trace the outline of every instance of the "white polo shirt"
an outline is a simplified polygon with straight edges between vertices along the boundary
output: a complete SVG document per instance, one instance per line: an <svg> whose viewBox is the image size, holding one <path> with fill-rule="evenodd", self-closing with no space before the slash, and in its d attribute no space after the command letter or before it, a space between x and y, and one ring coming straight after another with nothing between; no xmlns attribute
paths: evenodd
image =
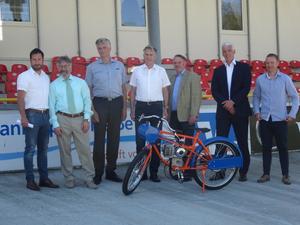
<svg viewBox="0 0 300 225"><path fill-rule="evenodd" d="M136 100L139 101L147 102L158 101L163 101L163 94L162 89L170 85L170 82L167 74L164 68L157 65L155 64L150 70L144 63L143 65L136 67L133 72L130 80L130 84L131 86L136 87Z"/></svg>
<svg viewBox="0 0 300 225"><path fill-rule="evenodd" d="M20 74L17 79L17 90L21 90L26 92L25 99L24 98L25 104L25 109L30 109L28 108L37 109L49 109L48 102L49 90L50 80L47 74L46 74L42 71L41 70L41 74L36 73L31 67L30 69Z"/></svg>

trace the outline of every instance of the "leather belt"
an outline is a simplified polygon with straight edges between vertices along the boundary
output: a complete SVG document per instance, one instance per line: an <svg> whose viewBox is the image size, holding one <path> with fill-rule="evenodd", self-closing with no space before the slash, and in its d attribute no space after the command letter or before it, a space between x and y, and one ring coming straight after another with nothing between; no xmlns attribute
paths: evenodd
<svg viewBox="0 0 300 225"><path fill-rule="evenodd" d="M114 98L108 97L94 97L97 99L102 100L111 101L121 98L123 98L123 96L119 96Z"/></svg>
<svg viewBox="0 0 300 225"><path fill-rule="evenodd" d="M147 102L141 101L137 101L138 104L141 104L148 105L148 106L161 104L164 102L162 101L151 101Z"/></svg>
<svg viewBox="0 0 300 225"><path fill-rule="evenodd" d="M46 113L50 110L48 109L37 109L29 108L24 111L29 111L41 113Z"/></svg>
<svg viewBox="0 0 300 225"><path fill-rule="evenodd" d="M74 118L84 116L84 113L83 112L75 114L70 114L59 111L58 110L57 114L60 114L67 117Z"/></svg>

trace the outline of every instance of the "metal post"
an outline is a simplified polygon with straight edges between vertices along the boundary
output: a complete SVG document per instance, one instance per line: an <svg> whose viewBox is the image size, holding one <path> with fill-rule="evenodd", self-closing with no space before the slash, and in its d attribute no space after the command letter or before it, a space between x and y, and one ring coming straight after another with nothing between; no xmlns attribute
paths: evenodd
<svg viewBox="0 0 300 225"><path fill-rule="evenodd" d="M79 0L76 0L76 12L77 28L77 42L78 42L77 44L78 52L77 52L80 57L81 55L81 48L80 41L81 43L80 38L80 31L79 16Z"/></svg>
<svg viewBox="0 0 300 225"><path fill-rule="evenodd" d="M36 19L37 33L37 47L40 48L40 36L39 21L39 7L38 0L36 0Z"/></svg>
<svg viewBox="0 0 300 225"><path fill-rule="evenodd" d="M251 50L251 39L250 24L250 17L249 12L250 14L249 4L249 0L247 0L246 4L247 10L247 30L248 36L247 34L248 40L247 39L248 43L247 41L248 47L248 59L250 60L252 59Z"/></svg>
<svg viewBox="0 0 300 225"><path fill-rule="evenodd" d="M119 55L119 41L118 26L118 11L117 4L117 0L114 0L115 16L115 37L116 45L115 43L116 52L115 52L118 57Z"/></svg>
<svg viewBox="0 0 300 225"><path fill-rule="evenodd" d="M220 26L219 22L220 23L219 8L219 0L216 0L216 5L217 21L217 40L218 52L218 56L219 60L221 58L220 45Z"/></svg>
<svg viewBox="0 0 300 225"><path fill-rule="evenodd" d="M184 5L185 21L185 32L186 36L185 34L186 53L186 57L189 58L189 34L188 19L187 1L187 0L184 1Z"/></svg>
<svg viewBox="0 0 300 225"><path fill-rule="evenodd" d="M148 18L148 27L149 43L157 49L157 56L156 63L159 64L160 64L161 60L161 55L160 36L160 30L159 11L159 0L147 0Z"/></svg>
<svg viewBox="0 0 300 225"><path fill-rule="evenodd" d="M280 59L280 44L279 29L279 23L278 14L279 16L278 9L278 0L275 0L275 14L276 30L276 41L277 53Z"/></svg>

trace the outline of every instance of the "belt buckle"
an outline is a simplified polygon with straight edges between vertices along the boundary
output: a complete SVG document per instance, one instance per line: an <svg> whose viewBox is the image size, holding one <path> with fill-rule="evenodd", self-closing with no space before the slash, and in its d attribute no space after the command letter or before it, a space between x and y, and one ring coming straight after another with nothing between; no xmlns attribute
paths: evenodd
<svg viewBox="0 0 300 225"><path fill-rule="evenodd" d="M107 99L108 101L112 101L114 99L112 97L108 97Z"/></svg>

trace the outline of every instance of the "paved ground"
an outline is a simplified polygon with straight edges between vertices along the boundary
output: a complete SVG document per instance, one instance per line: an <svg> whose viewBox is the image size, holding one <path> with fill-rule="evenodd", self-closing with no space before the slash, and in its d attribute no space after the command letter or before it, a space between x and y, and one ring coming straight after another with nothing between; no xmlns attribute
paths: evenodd
<svg viewBox="0 0 300 225"><path fill-rule="evenodd" d="M261 174L261 156L253 156L248 182L241 183L235 180L222 190L201 192L199 186L194 182L179 184L175 181L162 176L162 182L158 184L147 181L143 182L131 196L124 196L121 191L121 185L104 180L97 190L88 190L79 179L79 186L71 190L64 188L56 190L43 189L39 192L33 192L24 188L24 175L20 173L0 174L0 225L103 225L207 225L229 224L234 225L248 225L252 224L261 225L300 225L300 152L296 152L290 155L291 166L290 167L293 184L290 186L282 185L278 160L278 156L274 154L271 182L264 184L259 184L255 181ZM63 178L60 171L50 171L51 178L63 186ZM123 175L127 167L122 166L118 172ZM82 176L82 170L75 170L78 177Z"/></svg>

